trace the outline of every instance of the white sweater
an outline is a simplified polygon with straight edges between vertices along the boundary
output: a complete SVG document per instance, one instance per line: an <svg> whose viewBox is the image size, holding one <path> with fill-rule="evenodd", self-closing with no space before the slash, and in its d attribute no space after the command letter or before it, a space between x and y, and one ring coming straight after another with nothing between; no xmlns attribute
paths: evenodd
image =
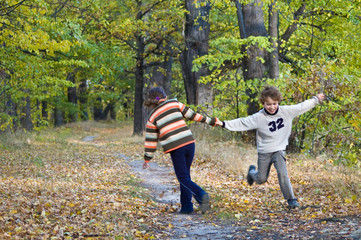
<svg viewBox="0 0 361 240"><path fill-rule="evenodd" d="M292 129L292 120L296 117L308 111L317 105L319 101L315 95L314 97L301 103L294 105L280 106L275 114L271 115L263 109L252 115L244 118L240 118L228 121L224 121L224 127L231 131L239 131L256 130L257 151L260 153L269 153L284 150L288 144L288 140Z"/></svg>

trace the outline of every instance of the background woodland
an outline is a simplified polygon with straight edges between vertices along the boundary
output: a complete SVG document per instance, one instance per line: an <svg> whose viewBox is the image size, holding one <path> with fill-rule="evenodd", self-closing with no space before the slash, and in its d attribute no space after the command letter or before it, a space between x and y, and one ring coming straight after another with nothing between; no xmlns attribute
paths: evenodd
<svg viewBox="0 0 361 240"><path fill-rule="evenodd" d="M290 151L324 155L335 164L341 164L360 169L361 119L360 103L361 97L360 85L361 45L359 38L361 31L361 3L357 0L343 1L337 0L255 1L155 0L110 0L106 1L90 0L1 0L0 5L0 130L2 135L19 131L33 131L80 121L113 119L133 121L133 135L142 135L144 128L144 121L147 116L143 103L147 89L154 86L162 86L171 98L176 98L197 110L225 120L245 116L259 110L258 93L265 84L277 85L285 96L282 104L293 104L307 99L319 92L324 92L328 98L326 102L295 120L291 140ZM248 135L236 134L235 138L248 139Z"/></svg>

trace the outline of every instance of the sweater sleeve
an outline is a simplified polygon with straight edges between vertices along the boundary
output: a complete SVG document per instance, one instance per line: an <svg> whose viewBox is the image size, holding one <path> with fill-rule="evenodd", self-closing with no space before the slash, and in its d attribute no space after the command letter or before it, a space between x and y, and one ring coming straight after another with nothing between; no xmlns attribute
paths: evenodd
<svg viewBox="0 0 361 240"><path fill-rule="evenodd" d="M144 160L148 162L153 158L154 152L156 152L158 141L159 136L159 132L155 125L149 121L148 121L146 126L146 130L144 146L145 149Z"/></svg>
<svg viewBox="0 0 361 240"><path fill-rule="evenodd" d="M255 129L259 128L258 127L258 117L259 113L257 113L250 116L244 118L240 118L228 121L224 121L224 124L223 124L225 128L231 131L245 131Z"/></svg>
<svg viewBox="0 0 361 240"><path fill-rule="evenodd" d="M318 103L319 105L319 100L317 97L317 96L312 97L312 98L300 103L294 105L286 106L285 107L285 108L292 117L293 118L298 116L310 110L316 106Z"/></svg>
<svg viewBox="0 0 361 240"><path fill-rule="evenodd" d="M204 116L200 114L195 112L191 109L182 103L179 102L179 106L183 117L189 120L195 121L208 124L208 125L215 126L216 120L216 118L212 118L207 116Z"/></svg>

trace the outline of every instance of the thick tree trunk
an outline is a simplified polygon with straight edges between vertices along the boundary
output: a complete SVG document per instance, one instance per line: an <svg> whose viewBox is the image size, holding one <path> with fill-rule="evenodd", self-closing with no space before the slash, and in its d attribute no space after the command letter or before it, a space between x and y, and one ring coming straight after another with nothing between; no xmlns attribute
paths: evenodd
<svg viewBox="0 0 361 240"><path fill-rule="evenodd" d="M247 88L246 93L249 97L247 101L248 107L247 111L249 115L253 114L259 110L259 105L256 99L258 95L257 90L259 86L257 85L262 83L263 79L267 77L267 65L261 62L260 58L267 60L267 54L266 50L260 48L256 45L252 45L242 49L247 52L247 56L243 60L243 76L245 81L251 84L251 86ZM239 0L236 0L236 4L238 20L241 38L247 38L250 36L263 36L267 37L267 32L265 26L262 9L263 5L261 0L255 0L249 4L245 5L240 4Z"/></svg>
<svg viewBox="0 0 361 240"><path fill-rule="evenodd" d="M137 56L136 71L135 75L136 81L135 85L134 106L134 118L133 135L142 135L143 133L144 127L145 127L143 123L143 105L144 99L143 95L144 81L144 61L143 54L145 50L145 45L143 36L138 36L137 39L137 45L138 51Z"/></svg>
<svg viewBox="0 0 361 240"><path fill-rule="evenodd" d="M211 87L210 83L205 86L200 86L199 81L202 76L208 76L208 71L207 66L203 65L197 72L192 72L193 64L193 60L204 55L208 54L209 44L209 36L210 30L209 15L211 7L209 2L206 0L194 1L196 0L185 0L186 8L189 12L186 16L185 33L185 48L180 57L180 61L182 65L182 70L183 76L187 99L187 103L196 105L199 104L203 104L207 102L211 103L212 95ZM199 7L196 7L195 2L196 2Z"/></svg>
<svg viewBox="0 0 361 240"><path fill-rule="evenodd" d="M274 50L270 53L269 54L269 77L273 79L278 79L279 77L279 64L278 43L278 12L276 4L277 4L276 0L273 0L269 7L269 28L270 42Z"/></svg>

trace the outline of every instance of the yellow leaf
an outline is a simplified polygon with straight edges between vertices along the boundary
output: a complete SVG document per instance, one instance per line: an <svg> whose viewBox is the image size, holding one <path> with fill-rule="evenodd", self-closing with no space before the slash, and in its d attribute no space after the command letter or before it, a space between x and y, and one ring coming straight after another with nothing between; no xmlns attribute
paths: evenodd
<svg viewBox="0 0 361 240"><path fill-rule="evenodd" d="M140 237L141 236L141 232L137 230L135 233L135 236Z"/></svg>

